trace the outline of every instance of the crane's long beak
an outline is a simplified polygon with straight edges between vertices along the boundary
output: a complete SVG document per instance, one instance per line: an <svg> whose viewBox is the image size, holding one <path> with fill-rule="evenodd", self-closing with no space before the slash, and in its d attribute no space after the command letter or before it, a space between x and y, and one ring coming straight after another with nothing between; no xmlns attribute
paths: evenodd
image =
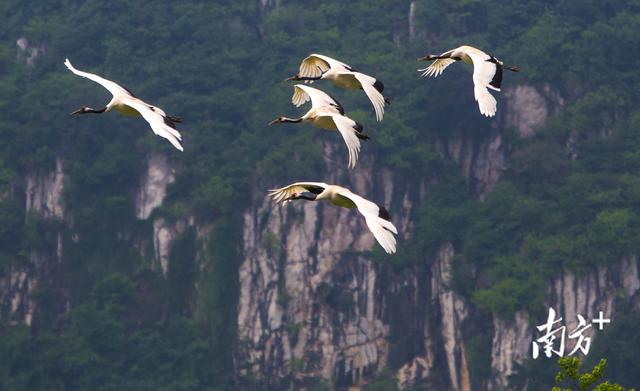
<svg viewBox="0 0 640 391"><path fill-rule="evenodd" d="M74 111L71 113L70 114L70 115L74 115L79 114L82 112L83 108L79 108L81 109L78 109Z"/></svg>
<svg viewBox="0 0 640 391"><path fill-rule="evenodd" d="M287 81L298 80L298 75L293 75L295 76L292 76L284 80Z"/></svg>
<svg viewBox="0 0 640 391"><path fill-rule="evenodd" d="M270 126L274 124L279 123L279 118L275 119L268 123L268 126Z"/></svg>
<svg viewBox="0 0 640 391"><path fill-rule="evenodd" d="M419 61L428 61L432 60L433 55L425 55L427 56L420 57L416 60Z"/></svg>

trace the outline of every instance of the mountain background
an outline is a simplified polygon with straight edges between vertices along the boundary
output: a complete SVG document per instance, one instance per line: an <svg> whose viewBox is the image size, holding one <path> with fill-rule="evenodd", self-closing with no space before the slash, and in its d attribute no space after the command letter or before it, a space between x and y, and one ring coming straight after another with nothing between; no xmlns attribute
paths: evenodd
<svg viewBox="0 0 640 391"><path fill-rule="evenodd" d="M613 321L595 336L586 363L608 358L607 377L627 387L640 385L639 290L640 210L640 1L355 0L351 1L238 0L213 2L30 1L1 0L0 59L0 222L0 390L331 390L357 386L365 389L540 390L551 388L556 370L555 359L531 359L531 342L553 306L571 331L580 313L590 321L601 311ZM314 84L338 98L351 117L362 123L372 139L364 143L357 168L346 170L347 153L340 138L307 125L266 127L274 117L305 112L290 105L293 84L283 82L310 52L330 55L382 80L392 103L379 125L363 92L340 90L325 81ZM386 206L400 232L397 255L382 252L356 212L310 202L278 207L266 198L266 190L300 180L335 182ZM522 71L505 75L496 118L481 117L473 97L471 67L457 63L436 79L419 79L417 57L462 45L478 46ZM111 97L101 86L71 74L62 64L67 56L75 66L121 83L145 100L183 118L184 154L153 134L144 120L108 115L69 117L78 106L102 107Z"/></svg>

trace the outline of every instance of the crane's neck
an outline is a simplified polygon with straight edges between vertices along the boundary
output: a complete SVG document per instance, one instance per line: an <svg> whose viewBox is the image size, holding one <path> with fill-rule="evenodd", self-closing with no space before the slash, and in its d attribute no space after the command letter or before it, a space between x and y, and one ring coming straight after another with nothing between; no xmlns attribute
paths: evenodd
<svg viewBox="0 0 640 391"><path fill-rule="evenodd" d="M315 77L306 76L302 76L296 75L285 80L289 81L314 81L319 80L323 77L324 73L319 76Z"/></svg>
<svg viewBox="0 0 640 391"><path fill-rule="evenodd" d="M281 122L286 123L299 123L303 121L303 119L302 117L293 119L294 118L283 117L281 120Z"/></svg>
<svg viewBox="0 0 640 391"><path fill-rule="evenodd" d="M104 108L100 109L95 109L88 107L83 107L71 113L71 115L78 114L97 113L95 114L103 113L109 109L109 106L105 106Z"/></svg>
<svg viewBox="0 0 640 391"><path fill-rule="evenodd" d="M105 113L103 112L107 111L107 107L105 107L101 109L97 109L87 108L86 114L87 113Z"/></svg>

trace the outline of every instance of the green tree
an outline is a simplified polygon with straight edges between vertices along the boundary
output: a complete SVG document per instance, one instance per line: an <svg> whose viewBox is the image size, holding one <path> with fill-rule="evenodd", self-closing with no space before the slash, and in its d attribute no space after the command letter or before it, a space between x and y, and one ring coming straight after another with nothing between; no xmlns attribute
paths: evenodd
<svg viewBox="0 0 640 391"><path fill-rule="evenodd" d="M557 362L560 369L555 378L556 384L569 383L570 387L560 387L554 386L551 391L585 391L589 390L598 391L625 391L626 389L618 384L613 384L608 381L601 382L607 362L604 358L599 361L591 371L580 373L581 361L576 357L571 358L567 357L562 357ZM634 389L630 389L627 391L634 391Z"/></svg>

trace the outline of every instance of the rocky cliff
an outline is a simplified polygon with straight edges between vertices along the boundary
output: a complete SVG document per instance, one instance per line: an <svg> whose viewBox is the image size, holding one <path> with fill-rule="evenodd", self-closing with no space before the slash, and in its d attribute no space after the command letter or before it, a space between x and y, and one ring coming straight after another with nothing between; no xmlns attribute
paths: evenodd
<svg viewBox="0 0 640 391"><path fill-rule="evenodd" d="M391 368L400 387L422 384L441 389L464 390L509 387L508 376L529 357L534 331L531 325L542 323L543 319L531 319L526 310L519 311L512 320L480 313L471 301L448 288L455 249L451 243L443 242L436 254L411 255L423 257L409 267L397 267L386 260L375 241L357 212L319 203L300 202L282 206L274 205L259 188L251 205L243 212L237 319L230 321L236 323L238 374L249 374L275 389L300 389L320 381L341 386L365 384L383 368ZM0 278L1 317L12 322L31 325L38 312L32 295L44 279L55 280L57 267L64 255L62 227L72 224L65 220L63 193L65 180L64 161L56 160L53 170L28 172L5 196L24 200L25 217L61 224L51 226L56 240L34 251ZM505 169L509 150L503 134L505 128L515 128L521 137L529 137L563 101L549 90L520 85L504 92L509 98L497 126L479 142L455 136L437 143L440 152L455 159L479 198L491 191ZM357 169L348 172L339 167L341 144L327 142L324 155L329 174L324 178L312 178L341 184L388 207L399 230L399 249L412 234L414 208L428 192L432 178L426 175L398 176L364 153ZM548 304L566 319L569 330L578 322L571 316L577 312L591 318L600 311L615 319L615 299L620 295L637 298L640 282L636 257L628 257L614 266L595 268L580 276L559 269L556 279L548 282ZM165 275L171 267L170 256L173 243L187 227L197 225L191 216L170 222L152 212L164 202L166 190L174 180L174 169L163 155L154 154L147 158L147 168L135 193L132 214L150 224L153 254L147 254L150 264ZM469 355L469 346L482 328L482 338L491 338L490 359L493 376L487 383L475 379ZM200 222L196 228L198 238L206 238L208 224Z"/></svg>
<svg viewBox="0 0 640 391"><path fill-rule="evenodd" d="M43 240L39 246L35 246L28 254L24 254L20 262L15 262L0 275L0 319L6 319L13 323L23 323L30 326L37 311L34 295L40 284L49 281L55 281L58 275L57 270L63 257L62 232L61 226L64 222L64 207L63 196L65 176L64 164L61 159L56 159L53 170L49 172L41 170L29 170L24 177L14 183L9 191L4 197L14 199L24 204L24 217L29 225L35 226L41 223L51 223L46 227L49 232L49 238L54 240Z"/></svg>
<svg viewBox="0 0 640 391"><path fill-rule="evenodd" d="M478 314L471 301L448 289L454 249L450 243L443 243L435 257L425 256L420 266L399 271L375 259L376 244L356 212L313 203L277 206L261 196L244 214L244 259L240 271L240 296L238 319L241 359L255 376L273 386L286 384L297 388L318 377L337 385L364 384L384 366L394 369L399 386L426 384L442 389L466 390L509 386L508 379L515 367L531 357L531 344L535 334L531 324L545 319L530 319L526 311L519 311L512 320L494 315L488 318ZM530 137L541 124L563 104L562 99L548 88L540 90L528 85L520 85L504 91L509 98L498 127L479 143L460 137L449 138L438 145L440 152L455 159L480 198L490 191L505 170L508 148L502 134L505 128L515 128L520 137ZM639 284L636 258L628 258L615 267L603 267L580 276L560 270L557 278L548 285L548 306L556 308L570 330L578 323L571 315L579 312L590 319L601 310L608 316L614 316L614 298L622 285L626 297L635 296ZM412 233L412 206L419 203L428 182L427 177L399 178L366 157L353 173L338 173L322 179L332 183L337 179L354 190L388 206L401 233L399 244ZM486 384L473 383L466 346L480 326L492 337L490 357L493 378Z"/></svg>

